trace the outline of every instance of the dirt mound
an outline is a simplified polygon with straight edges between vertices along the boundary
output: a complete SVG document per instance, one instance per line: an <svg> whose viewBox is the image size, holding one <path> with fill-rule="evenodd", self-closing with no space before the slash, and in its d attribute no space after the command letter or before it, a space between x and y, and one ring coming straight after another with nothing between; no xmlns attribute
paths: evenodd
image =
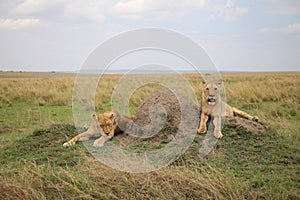
<svg viewBox="0 0 300 200"><path fill-rule="evenodd" d="M144 126L151 123L152 120L157 121L158 118L165 118L166 116L166 123L174 127L178 126L181 120L181 111L180 102L179 102L177 97L172 91L168 89L163 89L165 90L161 90L154 93L143 102L139 107L136 113L136 118L135 122L140 126ZM159 115L160 116L155 116L155 115ZM195 109L197 109L196 106ZM194 116L197 117L199 116Z"/></svg>
<svg viewBox="0 0 300 200"><path fill-rule="evenodd" d="M136 118L133 123L128 126L125 133L135 137L128 137L125 143L129 143L134 141L141 137L141 139L152 138L154 142L164 138L167 134L169 138L173 138L174 140L175 134L178 141L181 138L186 138L188 135L191 138L196 135L199 122L199 112L197 106L192 103L188 99L181 96L177 94L172 90L168 89L164 89L158 91L154 93L149 97L140 105L135 114ZM184 114L188 112L188 115Z"/></svg>
<svg viewBox="0 0 300 200"><path fill-rule="evenodd" d="M177 128L185 115L181 115L181 110L182 108L180 102L185 101L183 97L179 97L174 92L168 89L164 89L154 93L141 104L138 109L136 113L136 118L135 123L141 126L145 126L151 123L156 123L156 127L157 129L161 128L162 124L160 124L161 121L165 121L165 124ZM254 135L262 134L266 132L266 128L264 126L257 122L238 117L232 117L226 117L225 124L228 124L230 127L235 128L243 127ZM199 119L199 112L197 107L189 104L188 112L185 109L184 113L189 113L187 118L194 119ZM199 120L195 120L197 121L196 126L198 126Z"/></svg>
<svg viewBox="0 0 300 200"><path fill-rule="evenodd" d="M266 132L266 128L261 124L257 122L253 121L238 117L232 116L225 118L225 124L227 124L234 127L235 128L243 127L244 128L251 133L251 134L256 135L264 134Z"/></svg>
<svg viewBox="0 0 300 200"><path fill-rule="evenodd" d="M163 128L164 130L167 126L175 131L179 130L179 132L185 131L186 132L196 131L199 121L199 112L197 106L190 101L186 98L169 89L164 89L154 93L143 102L139 107L136 113L136 118L135 122L138 126L143 127L144 131L143 134L149 136L149 135L159 133ZM195 119L197 120L190 120Z"/></svg>

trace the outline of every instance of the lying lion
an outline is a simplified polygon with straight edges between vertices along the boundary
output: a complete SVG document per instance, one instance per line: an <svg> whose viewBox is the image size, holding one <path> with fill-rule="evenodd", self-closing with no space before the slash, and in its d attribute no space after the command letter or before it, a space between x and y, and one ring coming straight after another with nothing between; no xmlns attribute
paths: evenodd
<svg viewBox="0 0 300 200"><path fill-rule="evenodd" d="M216 138L220 138L223 136L221 130L221 117L228 116L235 116L237 115L250 120L258 121L258 117L254 116L252 116L236 108L230 106L221 100L220 92L221 84L222 83L209 83L209 84L204 81L202 83L202 94L201 117L200 124L199 126L198 133L204 133L208 130L206 124L209 118L209 116L213 116L214 131L214 135Z"/></svg>
<svg viewBox="0 0 300 200"><path fill-rule="evenodd" d="M92 137L98 136L102 136L94 142L93 146L96 147L101 147L107 141L113 138L115 134L115 133L119 133L123 131L126 127L129 122L135 118L136 117L132 116L120 115L117 111L113 110L111 111L107 111L98 115L93 114L92 117L94 121L87 131L80 134L76 136L67 142L62 145L65 146L73 146L78 141L84 141L88 140Z"/></svg>

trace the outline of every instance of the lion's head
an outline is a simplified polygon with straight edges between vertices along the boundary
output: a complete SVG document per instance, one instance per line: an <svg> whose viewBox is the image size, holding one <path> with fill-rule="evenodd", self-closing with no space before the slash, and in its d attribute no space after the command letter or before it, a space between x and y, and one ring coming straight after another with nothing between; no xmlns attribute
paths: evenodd
<svg viewBox="0 0 300 200"><path fill-rule="evenodd" d="M113 129L113 125L117 124L116 123L115 117L115 113L112 111L107 111L103 113L98 115L98 121L100 126L105 134L109 134Z"/></svg>
<svg viewBox="0 0 300 200"><path fill-rule="evenodd" d="M213 106L214 105L218 102L220 98L220 94L221 82L215 83L206 83L204 80L202 83L203 96L202 94L203 101L207 101L208 104Z"/></svg>

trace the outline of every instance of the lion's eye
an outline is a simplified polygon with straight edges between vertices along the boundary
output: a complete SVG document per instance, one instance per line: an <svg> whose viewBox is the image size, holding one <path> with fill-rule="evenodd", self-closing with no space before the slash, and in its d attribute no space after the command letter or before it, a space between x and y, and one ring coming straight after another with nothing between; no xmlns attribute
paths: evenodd
<svg viewBox="0 0 300 200"><path fill-rule="evenodd" d="M216 90L219 88L214 88Z"/></svg>
<svg viewBox="0 0 300 200"><path fill-rule="evenodd" d="M206 90L209 90L209 88L206 88Z"/></svg>

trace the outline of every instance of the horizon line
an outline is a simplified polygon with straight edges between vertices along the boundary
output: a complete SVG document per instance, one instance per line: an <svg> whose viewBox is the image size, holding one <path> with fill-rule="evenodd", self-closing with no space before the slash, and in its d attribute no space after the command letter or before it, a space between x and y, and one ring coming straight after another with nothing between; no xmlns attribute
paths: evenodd
<svg viewBox="0 0 300 200"><path fill-rule="evenodd" d="M173 70L143 70L133 71L130 69L125 69L105 70L107 71L101 70L90 69L82 70L52 70L46 71L32 70L34 71L28 70L1 70L0 68L0 72L20 72L18 73L24 72L22 73L30 72L35 73L33 72L40 73L97 73L101 72L108 73L124 73L128 72L137 73L177 73L175 72L184 73L210 73L217 72L224 73L228 72L235 73L241 72L240 73L246 72L244 73L259 72L300 72L300 68L299 70L252 70L205 70L186 70L184 69L171 71Z"/></svg>

